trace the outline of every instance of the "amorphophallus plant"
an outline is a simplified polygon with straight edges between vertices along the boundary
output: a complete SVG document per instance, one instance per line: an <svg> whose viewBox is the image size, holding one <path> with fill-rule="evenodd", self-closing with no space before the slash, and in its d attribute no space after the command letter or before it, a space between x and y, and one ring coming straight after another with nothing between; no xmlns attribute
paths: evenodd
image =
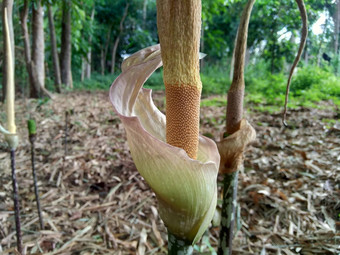
<svg viewBox="0 0 340 255"><path fill-rule="evenodd" d="M110 91L110 99L116 112L124 125L131 154L138 170L156 194L159 204L159 211L162 219L170 232L177 237L190 242L197 241L209 224L215 211L217 196L217 190L216 181L220 159L216 145L213 141L203 136L199 137L198 151L196 160L189 157L185 150L171 145L166 142L166 117L155 106L151 97L151 90L142 88L145 81L162 64L159 44L139 51L124 61L122 67L122 72L112 85Z"/></svg>
<svg viewBox="0 0 340 255"><path fill-rule="evenodd" d="M176 1L166 0L158 0L157 5L160 45L152 46L135 53L122 63L122 72L113 83L110 90L110 99L116 112L124 125L132 157L138 170L155 193L158 201L160 215L169 231L169 254L176 254L180 251L187 253L193 243L200 238L210 223L215 211L217 200L217 185L216 181L219 167L220 158L216 144L212 140L199 135L199 110L201 90L201 83L199 73L199 45L201 18L201 0ZM142 87L147 78L164 63L164 80L166 91L166 117L155 106L152 100L151 91Z"/></svg>

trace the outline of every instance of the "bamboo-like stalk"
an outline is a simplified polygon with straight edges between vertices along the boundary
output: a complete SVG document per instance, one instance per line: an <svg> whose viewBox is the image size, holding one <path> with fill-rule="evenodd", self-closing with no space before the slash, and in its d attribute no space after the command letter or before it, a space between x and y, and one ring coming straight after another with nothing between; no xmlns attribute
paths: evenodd
<svg viewBox="0 0 340 255"><path fill-rule="evenodd" d="M16 234L17 242L17 249L20 254L22 254L22 243L21 232L20 213L19 197L18 192L18 187L16 175L15 162L15 148L11 148L10 152L11 160L12 183L13 189L13 199L15 215Z"/></svg>
<svg viewBox="0 0 340 255"><path fill-rule="evenodd" d="M236 44L234 54L234 72L232 84L228 92L227 111L227 118L226 129L227 135L231 135L240 129L243 112L243 108L244 90L245 86L244 81L244 69L245 55L247 44L248 28L250 16L255 0L249 0L243 11L240 23L238 30ZM227 255L232 254L232 248L233 232L235 221L235 207L237 203L237 195L238 173L239 169L233 169L233 171L223 173L224 177L223 184L223 195L220 236L218 251L218 255Z"/></svg>
<svg viewBox="0 0 340 255"><path fill-rule="evenodd" d="M36 130L36 125L34 120L28 120L28 124L29 138L31 145L31 157L32 173L34 184L34 189L36 201L37 209L39 218L40 228L42 231L44 228L43 218L42 215L40 201L39 192L37 183L37 179L35 167L35 150Z"/></svg>
<svg viewBox="0 0 340 255"><path fill-rule="evenodd" d="M193 247L190 242L186 242L188 241L178 239L177 237L173 235L168 231L168 255L191 255L193 252Z"/></svg>
<svg viewBox="0 0 340 255"><path fill-rule="evenodd" d="M240 171L236 171L229 174L224 174L223 187L223 196L221 216L222 216L220 234L219 238L220 238L219 242L218 253L220 255L232 254L232 249L233 231L235 223L235 210L237 203L237 198L238 176L238 172Z"/></svg>
<svg viewBox="0 0 340 255"><path fill-rule="evenodd" d="M69 110L65 111L65 121L64 134L65 132L64 139L64 162L65 164L66 157L68 153L67 147L68 133L68 127L69 115L69 111L67 111Z"/></svg>

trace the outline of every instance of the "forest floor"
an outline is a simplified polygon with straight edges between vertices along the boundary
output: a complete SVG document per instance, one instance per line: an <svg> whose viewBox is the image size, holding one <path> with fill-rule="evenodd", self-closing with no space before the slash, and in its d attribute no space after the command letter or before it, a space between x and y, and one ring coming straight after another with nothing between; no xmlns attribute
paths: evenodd
<svg viewBox="0 0 340 255"><path fill-rule="evenodd" d="M17 122L20 144L16 152L16 161L21 207L21 214L24 249L27 254L166 254L167 237L166 230L158 215L155 196L136 169L129 153L125 132L108 99L108 92L75 92L56 97L55 101L29 100L17 100ZM245 116L257 131L257 140L249 146L245 155L244 168L239 175L239 229L234 240L234 254L340 254L340 134L339 111L329 102L320 102L319 109L300 108L289 111L288 119L290 124L287 129L282 126L280 113L267 113L258 111L250 104ZM13 205L11 197L12 187L9 154L3 139L0 144L0 254L15 254L16 243ZM25 123L29 117L37 120L36 165L45 229L40 231L33 187L30 156L30 145ZM218 140L225 125L225 106L207 106L201 108L201 132ZM196 247L197 254L214 254L211 249L217 247L219 227L211 227ZM155 103L164 111L164 92L154 92ZM65 111L69 112L66 132L65 125ZM65 145L65 133L67 133L67 142ZM3 124L4 114L0 118Z"/></svg>

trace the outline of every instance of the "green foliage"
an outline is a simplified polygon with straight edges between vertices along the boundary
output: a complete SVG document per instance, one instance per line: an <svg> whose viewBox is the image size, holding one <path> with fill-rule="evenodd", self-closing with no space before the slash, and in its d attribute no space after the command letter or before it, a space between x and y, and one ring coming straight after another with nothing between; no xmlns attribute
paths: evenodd
<svg viewBox="0 0 340 255"><path fill-rule="evenodd" d="M225 94L230 85L230 81L228 76L228 72L223 68L215 66L210 66L206 65L203 69L203 72L201 73L202 89L202 95L207 96L205 95L221 94Z"/></svg>
<svg viewBox="0 0 340 255"><path fill-rule="evenodd" d="M154 90L163 90L165 89L163 81L163 70L161 69L153 73L150 77L146 82L144 86L144 87L153 89Z"/></svg>
<svg viewBox="0 0 340 255"><path fill-rule="evenodd" d="M310 66L299 69L293 77L290 90L291 91L289 97L290 107L301 106L312 107L316 107L317 102L324 100L332 100L336 105L340 105L340 80L328 70ZM269 104L279 106L284 106L285 95L287 80L287 75L282 73L276 74L272 74L267 71L260 71L258 67L265 66L264 62L257 67L256 65L249 68L246 73L246 89L247 93L246 100L256 104L260 103L263 111L268 109L263 105Z"/></svg>
<svg viewBox="0 0 340 255"><path fill-rule="evenodd" d="M323 94L331 96L335 96L340 97L340 82L339 78L334 75L328 70L312 66L308 66L300 69L295 77L292 82L292 86L291 90L294 94L299 95L303 94L307 90L319 91Z"/></svg>
<svg viewBox="0 0 340 255"><path fill-rule="evenodd" d="M91 77L91 79L86 79L82 82L78 81L74 82L74 89L83 90L108 90L110 87L112 83L117 76L118 75L102 75L97 73L93 73Z"/></svg>
<svg viewBox="0 0 340 255"><path fill-rule="evenodd" d="M217 97L210 98L206 98L201 100L201 106L209 106L222 107L227 105L227 98L226 96L222 97L217 96Z"/></svg>

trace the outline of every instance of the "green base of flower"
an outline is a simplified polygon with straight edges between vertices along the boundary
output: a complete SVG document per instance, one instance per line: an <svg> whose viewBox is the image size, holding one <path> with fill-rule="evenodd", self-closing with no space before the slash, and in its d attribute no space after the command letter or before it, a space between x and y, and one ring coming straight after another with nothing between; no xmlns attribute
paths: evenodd
<svg viewBox="0 0 340 255"><path fill-rule="evenodd" d="M191 255L193 252L193 247L190 242L184 240L178 239L168 231L168 255Z"/></svg>

